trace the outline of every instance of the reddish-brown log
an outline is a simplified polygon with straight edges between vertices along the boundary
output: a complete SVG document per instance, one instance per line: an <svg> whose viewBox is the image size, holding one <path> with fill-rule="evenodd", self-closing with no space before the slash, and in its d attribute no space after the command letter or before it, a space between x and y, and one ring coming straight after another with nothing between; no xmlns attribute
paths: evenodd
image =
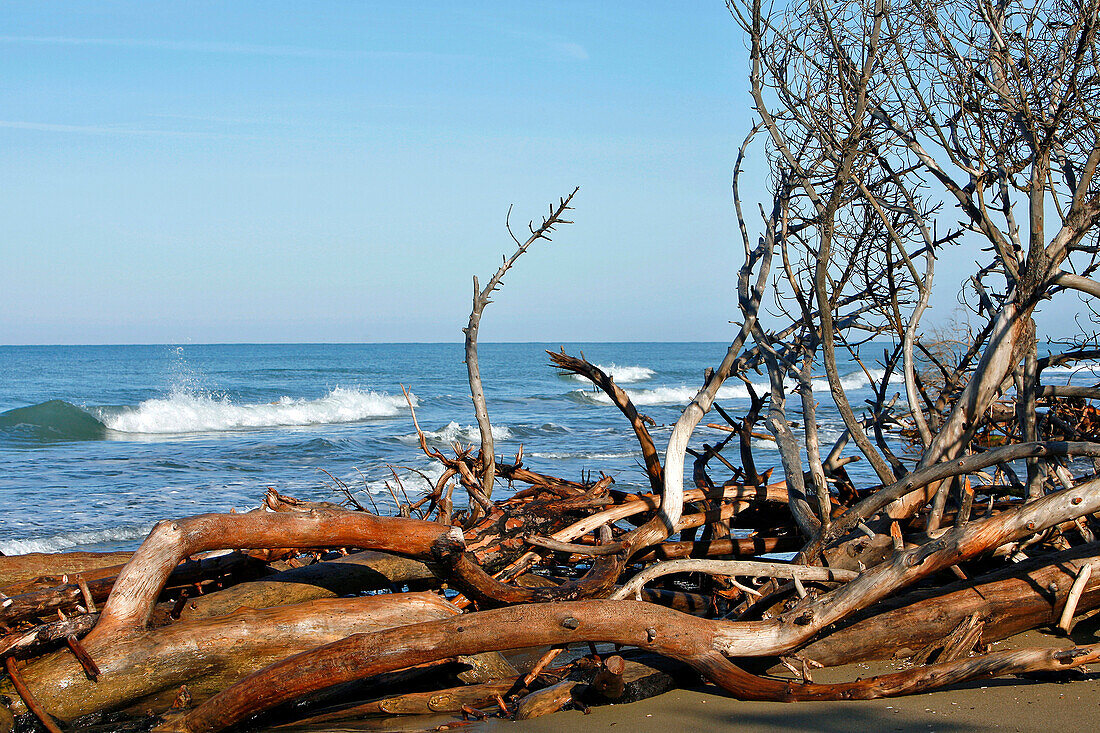
<svg viewBox="0 0 1100 733"><path fill-rule="evenodd" d="M112 593L102 611L100 621L89 637L89 642L115 637L142 628L148 623L154 604L170 573L183 558L200 552L233 546L239 548L335 546L385 550L417 558L441 561L460 551L465 546L459 528L414 519L378 517L364 512L321 511L278 513L256 511L243 514L208 514L158 523L119 576Z"/></svg>
<svg viewBox="0 0 1100 733"><path fill-rule="evenodd" d="M454 616L458 609L431 593L402 593L343 599L327 599L261 610L245 609L228 616L179 622L163 628L129 633L124 637L97 642L86 636L84 646L102 672L97 682L90 681L67 648L30 662L22 670L23 679L43 708L64 721L92 712L118 708L146 696L186 684L196 700L201 700L258 669L290 656L371 628L377 630ZM0 694L11 694L5 685L0 685Z"/></svg>

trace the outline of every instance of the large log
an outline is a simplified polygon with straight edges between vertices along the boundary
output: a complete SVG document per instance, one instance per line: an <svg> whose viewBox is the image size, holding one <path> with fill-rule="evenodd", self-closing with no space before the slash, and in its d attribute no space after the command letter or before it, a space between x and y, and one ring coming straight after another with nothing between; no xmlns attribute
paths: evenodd
<svg viewBox="0 0 1100 733"><path fill-rule="evenodd" d="M307 513L279 513L255 511L244 514L208 514L158 523L120 574L96 627L88 637L89 644L124 636L145 627L149 622L155 602L173 569L186 557L205 551L234 547L252 549L275 547L355 547L386 550L421 559L442 561L463 550L464 542L460 528L406 518L384 518L362 512L313 510Z"/></svg>
<svg viewBox="0 0 1100 733"><path fill-rule="evenodd" d="M13 584L42 576L76 575L91 570L116 566L120 567L130 560L132 553L128 552L100 553L90 552L69 552L65 553L31 553L20 555L0 556L0 590Z"/></svg>
<svg viewBox="0 0 1100 733"><path fill-rule="evenodd" d="M85 714L122 707L137 699L185 684L197 702L251 673L288 656L362 632L445 618L458 613L458 609L432 593L403 593L344 599L324 599L302 604L257 610L245 609L229 616L180 622L164 628L140 632L118 639L108 646L87 646L101 672L98 681L90 681L71 653L65 649L31 662L20 670L28 687L46 711L65 721ZM0 686L0 694L16 698L7 681ZM17 704L15 712L25 712Z"/></svg>
<svg viewBox="0 0 1100 733"><path fill-rule="evenodd" d="M985 622L981 637L984 643L996 641L1038 626L1057 623L1078 568L1098 562L1096 544L1013 566L976 580L954 584L930 597L924 591L897 608L858 621L802 648L798 654L828 666L896 657L906 657L944 637L969 615L978 614ZM1100 606L1100 579L1090 580L1077 606L1079 613Z"/></svg>
<svg viewBox="0 0 1100 733"><path fill-rule="evenodd" d="M0 622L11 623L40 616L59 609L84 613L77 606L89 606L89 596L93 604L101 603L108 598L124 566L112 566L83 572L74 576L41 576L8 586L8 590L19 589L19 594L0 601ZM163 591L217 579L223 581L241 576L247 577L258 573L264 564L242 553L233 552L182 562L172 570L165 583Z"/></svg>
<svg viewBox="0 0 1100 733"><path fill-rule="evenodd" d="M81 604L87 604L83 589L77 583L70 583L58 587L32 591L13 596L0 600L0 623L10 624L48 614L60 609L71 609ZM90 595L95 602L106 600L114 581L112 577L91 582L86 585ZM90 609L84 608L80 613L87 613Z"/></svg>
<svg viewBox="0 0 1100 733"><path fill-rule="evenodd" d="M937 539L894 556L833 591L805 599L790 610L762 621L739 622L703 620L645 603L625 601L588 601L545 604L537 607L495 609L452 619L353 637L276 664L216 696L164 730L197 732L221 730L246 716L332 684L457 655L494 650L585 641L601 641L636 646L683 661L733 693L752 699L795 699L781 687L765 684L727 661L723 655L757 657L787 653L808 641L823 629L921 579L981 553L1076 517L1100 511L1100 479L1094 479L985 519L949 529ZM829 695L862 695L903 694L928 688L938 681L957 679L947 672L940 676L909 678L853 687L804 685L797 694L829 700ZM1023 656L966 668L969 674L982 675L1005 669L1040 668L1054 663L1049 656Z"/></svg>
<svg viewBox="0 0 1100 733"><path fill-rule="evenodd" d="M413 559L375 551L363 551L328 561L283 571L260 580L239 583L227 589L188 600L181 613L181 618L188 619L206 618L228 614L242 607L261 608L298 603L323 598L347 595L362 591L384 589L392 585L434 579L435 574L431 566Z"/></svg>

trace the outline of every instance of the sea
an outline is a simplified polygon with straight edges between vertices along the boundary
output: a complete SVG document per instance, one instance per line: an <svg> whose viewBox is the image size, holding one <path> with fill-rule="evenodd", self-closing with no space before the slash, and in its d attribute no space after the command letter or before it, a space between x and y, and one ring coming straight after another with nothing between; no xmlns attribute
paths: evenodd
<svg viewBox="0 0 1100 733"><path fill-rule="evenodd" d="M431 446L443 451L479 443L461 343L429 344L257 344L57 346L0 346L0 553L134 549L156 521L207 512L247 511L258 507L268 487L299 499L341 502L345 486L362 505L382 513L395 513L397 502L421 497L442 468L421 451L413 424L410 402ZM702 384L705 368L719 364L728 345L720 343L483 343L478 348L497 454L510 458L522 449L524 464L533 470L572 479L610 475L619 489L647 491L648 483L630 424L602 393L584 380L551 367L546 350L562 350L600 365L630 394L639 411L654 420L653 437L662 453L677 417ZM845 360L840 366L850 403L859 408L872 395L867 378L883 376L871 353L864 365ZM843 427L823 378L814 380L823 444L839 438ZM729 381L718 394L718 404L735 416L749 405L746 385ZM1060 378L1093 385L1100 373L1100 363L1060 370ZM726 434L706 424L723 422L713 410L696 432L693 444L715 443ZM768 440L754 441L758 470L779 466L779 455ZM853 477L876 483L863 461L848 466ZM752 375L758 390L767 391L767 375ZM796 421L799 399L793 394L787 403ZM499 482L493 495L505 496L513 489Z"/></svg>

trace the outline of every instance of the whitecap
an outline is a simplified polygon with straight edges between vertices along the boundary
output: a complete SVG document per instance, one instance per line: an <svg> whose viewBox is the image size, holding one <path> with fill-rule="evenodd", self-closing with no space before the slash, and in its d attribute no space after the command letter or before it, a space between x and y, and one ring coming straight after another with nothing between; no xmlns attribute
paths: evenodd
<svg viewBox="0 0 1100 733"><path fill-rule="evenodd" d="M166 398L147 400L135 407L112 413L99 409L97 415L107 428L119 432L145 434L173 434L203 432L214 432L253 428L299 426L355 422L370 418L396 416L406 405L404 397L368 390L350 389L337 387L319 399L311 400L283 396L275 402L264 404L236 404L229 397L175 391ZM410 394L414 407L418 401Z"/></svg>
<svg viewBox="0 0 1100 733"><path fill-rule="evenodd" d="M635 406L654 405L684 405L694 399L698 392L696 387L681 386L679 387L659 387L637 390L626 390ZM746 400L750 398L749 390L743 382L731 380L722 386L717 393L717 400ZM841 385L847 392L867 388L871 385L865 372L859 371L842 376L840 380ZM600 390L575 390L569 395L577 401L595 404L611 404L610 398ZM818 378L810 380L812 389L817 392L829 392L828 379ZM771 386L766 382L753 382L752 386L758 397L767 394ZM884 376L885 371L880 369L869 370L871 379L878 381ZM901 376L896 372L891 375L890 384L900 384ZM788 392L797 386L790 380L786 381Z"/></svg>
<svg viewBox="0 0 1100 733"><path fill-rule="evenodd" d="M640 451L608 452L555 452L534 452L529 454L531 457L544 459L557 460L600 460L626 458L640 455Z"/></svg>
<svg viewBox="0 0 1100 733"><path fill-rule="evenodd" d="M618 365L613 362L608 365L597 364L596 366L605 373L610 375L616 382L621 384L638 382L651 379L655 374L654 370L643 366ZM588 382L588 378L575 374L569 374L570 378L580 381Z"/></svg>
<svg viewBox="0 0 1100 733"><path fill-rule="evenodd" d="M0 553L7 555L15 555L31 553L44 553L57 552L76 547L85 547L96 544L129 542L145 538L156 523L151 522L137 525L127 525L109 529L74 531L45 537L0 541Z"/></svg>
<svg viewBox="0 0 1100 733"><path fill-rule="evenodd" d="M480 432L477 425L462 426L457 421L452 421L445 426L435 431L425 431L424 435L428 442L448 446L455 442L475 443L480 441ZM507 426L492 424L491 429L493 440L509 440L514 436ZM419 443L419 437L415 433L401 436L397 439L408 444L415 444Z"/></svg>
<svg viewBox="0 0 1100 733"><path fill-rule="evenodd" d="M1073 365L1063 365L1044 368L1042 372L1043 375L1056 374L1083 374L1094 375L1100 373L1100 362L1078 362Z"/></svg>

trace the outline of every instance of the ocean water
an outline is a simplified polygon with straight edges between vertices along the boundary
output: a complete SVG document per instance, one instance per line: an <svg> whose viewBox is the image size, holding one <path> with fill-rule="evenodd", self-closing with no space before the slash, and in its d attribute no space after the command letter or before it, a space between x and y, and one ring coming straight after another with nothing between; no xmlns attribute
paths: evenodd
<svg viewBox="0 0 1100 733"><path fill-rule="evenodd" d="M461 344L248 345L0 347L0 551L4 553L136 547L156 520L212 511L247 510L257 506L268 487L302 499L340 501L330 475L352 487L362 504L393 512L391 490L416 498L441 469L421 453L402 386L407 389L431 445L447 451L452 443L477 444L478 434L469 395ZM568 478L601 471L613 476L618 488L643 490L648 486L633 434L626 419L592 385L550 367L545 349L557 350L562 344L485 344L480 345L481 366L498 455L512 456L522 445L527 467ZM703 368L718 365L727 347L722 343L565 343L566 351L602 365L632 396L640 411L657 421L652 435L662 452L674 421L702 383ZM839 436L843 428L823 381L815 382L823 444ZM850 401L857 406L871 396L864 373L854 362L841 364ZM717 402L734 415L748 405L746 388L740 382L724 385ZM780 464L771 443L757 442L759 469ZM701 425L693 443L717 442L724 434ZM862 461L848 467L857 478L867 469ZM703 422L722 422L713 411ZM765 391L766 376L753 379ZM498 484L496 496L511 490Z"/></svg>

